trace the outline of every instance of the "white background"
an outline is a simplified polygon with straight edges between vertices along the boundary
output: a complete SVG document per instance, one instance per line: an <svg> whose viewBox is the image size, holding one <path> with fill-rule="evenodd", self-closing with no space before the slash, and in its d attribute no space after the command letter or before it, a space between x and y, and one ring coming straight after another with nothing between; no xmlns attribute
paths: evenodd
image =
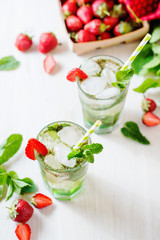
<svg viewBox="0 0 160 240"><path fill-rule="evenodd" d="M40 210L35 209L34 214L29 223L32 230L31 240L76 240L87 239L98 240L159 240L160 234L160 150L160 126L148 128L141 123L142 112L141 108L142 94L135 93L132 89L141 83L143 79L133 77L120 124L112 134L106 135L97 135L93 134L92 141L103 143L104 151L97 157L94 165L90 165L85 191L78 198L71 202L58 201L53 198L53 206ZM45 188L42 180L38 163L25 158L24 149L29 138L36 137L37 133L47 124L59 120L70 120L78 123L83 126L83 122L81 108L77 93L76 84L66 81L66 74L72 67L78 67L84 57L88 57L100 54L108 54L121 58L124 62L138 44L138 42L127 45L123 44L118 46L96 51L79 57L68 49L61 21L55 0L27 0L0 0L0 57L14 55L22 64L17 70L8 72L0 72L0 143L12 133L21 133L23 137L23 145L17 154L3 166L8 170L15 170L21 178L30 177L37 183L38 191L52 197ZM53 31L62 45L51 52L57 62L57 66L51 75L44 73L43 62L45 56L37 51L37 45L40 34L48 31ZM15 193L11 200L6 203L4 199L0 204L0 240L16 240L15 231L16 223L8 219L8 212L7 207L18 197ZM151 142L151 146L144 146L122 136L120 129L127 120L136 121L142 132ZM34 46L26 53L19 52L14 45L16 37L21 31L33 36ZM31 196L24 196L26 200Z"/></svg>

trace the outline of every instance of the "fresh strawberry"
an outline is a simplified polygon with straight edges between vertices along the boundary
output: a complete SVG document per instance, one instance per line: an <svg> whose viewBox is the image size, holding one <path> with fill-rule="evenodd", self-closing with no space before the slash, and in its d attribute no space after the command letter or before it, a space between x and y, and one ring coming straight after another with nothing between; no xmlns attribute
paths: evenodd
<svg viewBox="0 0 160 240"><path fill-rule="evenodd" d="M103 32L102 34L98 36L98 40L103 40L111 38L111 34L108 32Z"/></svg>
<svg viewBox="0 0 160 240"><path fill-rule="evenodd" d="M108 26L107 31L109 31L118 23L119 19L118 17L110 16L106 16L103 20L104 23Z"/></svg>
<svg viewBox="0 0 160 240"><path fill-rule="evenodd" d="M46 58L45 58L43 63L44 67L44 69L47 73L51 73L54 68L56 64L56 62L54 58L52 57L54 56L46 56Z"/></svg>
<svg viewBox="0 0 160 240"><path fill-rule="evenodd" d="M121 22L114 26L113 31L115 36L119 36L126 33L131 32L133 29L130 23L122 21Z"/></svg>
<svg viewBox="0 0 160 240"><path fill-rule="evenodd" d="M75 2L71 1L69 1L65 2L62 6L62 10L65 17L67 18L68 16L76 14L77 8L77 6Z"/></svg>
<svg viewBox="0 0 160 240"><path fill-rule="evenodd" d="M40 52L45 54L49 52L54 49L57 45L58 44L56 36L51 32L47 32L49 33L43 33L40 37L39 43L38 45L38 49Z"/></svg>
<svg viewBox="0 0 160 240"><path fill-rule="evenodd" d="M83 6L85 4L93 2L95 0L76 0L76 1L79 6Z"/></svg>
<svg viewBox="0 0 160 240"><path fill-rule="evenodd" d="M78 79L82 80L86 80L84 79L88 78L87 74L82 71L82 70L78 68L74 68L68 72L67 76L67 80L72 81L70 82L75 82L76 81L76 77L78 77Z"/></svg>
<svg viewBox="0 0 160 240"><path fill-rule="evenodd" d="M151 112L145 112L142 118L142 121L145 125L150 127L155 126L160 124L160 118L156 116L156 115Z"/></svg>
<svg viewBox="0 0 160 240"><path fill-rule="evenodd" d="M85 24L86 24L92 20L93 16L92 10L90 6L85 5L85 6L80 7L77 12L77 15L81 21Z"/></svg>
<svg viewBox="0 0 160 240"><path fill-rule="evenodd" d="M29 225L25 223L21 223L23 224L18 224L15 231L16 235L19 240L30 240L31 234L31 229Z"/></svg>
<svg viewBox="0 0 160 240"><path fill-rule="evenodd" d="M29 205L26 201L22 199L19 199L13 203L12 206L9 211L9 215L12 220L18 222L26 222L30 219L32 215L34 210L33 210L32 206Z"/></svg>
<svg viewBox="0 0 160 240"><path fill-rule="evenodd" d="M26 35L22 33L18 35L16 40L15 45L19 51L25 52L27 50L32 46L32 38L27 35Z"/></svg>
<svg viewBox="0 0 160 240"><path fill-rule="evenodd" d="M91 7L92 6L93 15L96 17L100 18L104 18L106 15L110 15L110 13L108 11L112 9L113 5L112 6L113 1L111 0L108 1L104 0L96 0L92 3Z"/></svg>
<svg viewBox="0 0 160 240"><path fill-rule="evenodd" d="M93 34L98 35L99 35L105 31L108 27L99 19L95 19L85 25L84 27L84 31L85 30Z"/></svg>
<svg viewBox="0 0 160 240"><path fill-rule="evenodd" d="M76 34L75 38L76 42L81 43L83 42L96 41L96 36L93 34L85 30L81 30Z"/></svg>
<svg viewBox="0 0 160 240"><path fill-rule="evenodd" d="M67 28L71 31L77 31L81 29L82 29L83 25L80 19L77 17L73 15L69 16L66 20L66 22Z"/></svg>
<svg viewBox="0 0 160 240"><path fill-rule="evenodd" d="M34 153L35 149L38 153L39 154L43 156L47 155L48 151L45 145L41 143L41 142L34 138L31 138L28 142L28 143L25 149L25 153L27 157L33 160L37 159L36 158L35 155L35 151Z"/></svg>
<svg viewBox="0 0 160 240"><path fill-rule="evenodd" d="M40 193L38 193L33 196L31 201L32 203L35 207L40 209L48 206L53 204L52 200L50 200L52 199Z"/></svg>
<svg viewBox="0 0 160 240"><path fill-rule="evenodd" d="M155 101L151 99L147 98L143 100L142 103L142 109L146 112L153 112L156 108L157 107Z"/></svg>

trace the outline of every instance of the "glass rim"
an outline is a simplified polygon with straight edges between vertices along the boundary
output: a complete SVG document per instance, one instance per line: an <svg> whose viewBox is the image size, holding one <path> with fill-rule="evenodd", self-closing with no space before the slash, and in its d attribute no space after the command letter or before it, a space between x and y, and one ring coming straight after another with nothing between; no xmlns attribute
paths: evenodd
<svg viewBox="0 0 160 240"><path fill-rule="evenodd" d="M76 167L75 167L68 169L64 170L60 169L62 170L55 169L51 167L44 163L44 162L40 156L39 157L36 151L35 154L36 158L40 164L41 165L45 168L53 172L62 173L72 172L77 170L81 167L86 164L87 164L89 163L85 160L79 165ZM42 129L38 134L36 138L38 141L38 138L40 134L43 130L49 126L54 124L57 123L64 123L73 124L77 126L82 129L85 134L87 132L83 127L76 123L69 121L65 121L61 120L63 121L56 121L49 124L42 128ZM91 143L91 139L89 137L88 141L89 139L89 143Z"/></svg>
<svg viewBox="0 0 160 240"><path fill-rule="evenodd" d="M102 101L104 101L114 99L121 96L127 89L129 85L128 83L127 87L121 92L120 93L120 94L113 96L115 97L105 98L97 98L92 95L91 95L87 93L81 88L80 83L78 79L76 79L76 80L78 87L81 91L83 93L89 98L93 100ZM124 63L124 62L118 58L110 55L95 55L97 56L90 57L85 60L94 58L98 57L102 57L100 56L104 57L108 57L112 59L112 58L117 60L122 63L122 67ZM80 66L81 68L81 65Z"/></svg>

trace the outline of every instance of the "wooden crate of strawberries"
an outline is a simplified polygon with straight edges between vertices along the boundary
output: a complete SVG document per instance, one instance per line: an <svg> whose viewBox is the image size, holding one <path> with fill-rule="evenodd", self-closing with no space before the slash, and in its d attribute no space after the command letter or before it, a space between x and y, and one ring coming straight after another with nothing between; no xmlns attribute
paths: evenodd
<svg viewBox="0 0 160 240"><path fill-rule="evenodd" d="M149 25L147 21L137 23L131 19L124 5L121 4L116 0L57 0L62 18L64 23L65 31L67 35L68 44L72 51L79 55L89 52L96 49L103 48L116 45L122 43L128 43L142 38L149 30Z"/></svg>

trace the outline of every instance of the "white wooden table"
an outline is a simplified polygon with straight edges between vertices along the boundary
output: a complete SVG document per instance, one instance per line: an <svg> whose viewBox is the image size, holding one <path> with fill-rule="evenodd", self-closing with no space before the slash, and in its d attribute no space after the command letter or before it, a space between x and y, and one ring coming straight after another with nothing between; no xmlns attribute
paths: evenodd
<svg viewBox="0 0 160 240"><path fill-rule="evenodd" d="M53 198L54 206L41 210L35 209L34 214L29 223L32 230L32 240L76 240L156 240L160 240L160 126L148 128L141 123L142 112L141 107L142 95L134 92L132 89L140 84L142 79L134 77L132 81L120 124L112 134L106 135L93 135L92 140L103 144L104 150L97 158L94 165L90 165L88 173L85 191L76 199L70 202L57 201ZM48 123L58 120L70 120L78 123L83 126L82 112L77 92L76 85L65 80L66 74L72 67L78 67L84 57L102 54L110 54L125 61L139 42L126 45L120 45L112 48L100 50L78 57L68 49L62 27L55 0L36 0L32 1L20 0L1 0L0 13L0 57L13 55L22 63L18 70L7 72L0 72L0 143L12 133L21 133L23 137L23 145L17 154L3 166L8 170L15 170L21 178L30 177L35 181L38 187L38 191L51 196L45 188L41 176L38 163L31 161L25 157L24 150L28 139L35 136ZM45 74L43 67L43 60L45 56L37 51L37 45L40 34L47 31L54 31L61 44L52 53L58 63L52 75ZM8 210L4 207L9 205L18 197L15 193L11 200L7 202L3 200L0 204L0 240L16 240L15 231L16 223L8 219ZM151 146L144 146L122 136L120 128L128 120L137 122L142 132L151 142ZM21 53L14 46L15 38L21 32L31 33L35 45L26 53ZM26 200L31 196L24 196Z"/></svg>

